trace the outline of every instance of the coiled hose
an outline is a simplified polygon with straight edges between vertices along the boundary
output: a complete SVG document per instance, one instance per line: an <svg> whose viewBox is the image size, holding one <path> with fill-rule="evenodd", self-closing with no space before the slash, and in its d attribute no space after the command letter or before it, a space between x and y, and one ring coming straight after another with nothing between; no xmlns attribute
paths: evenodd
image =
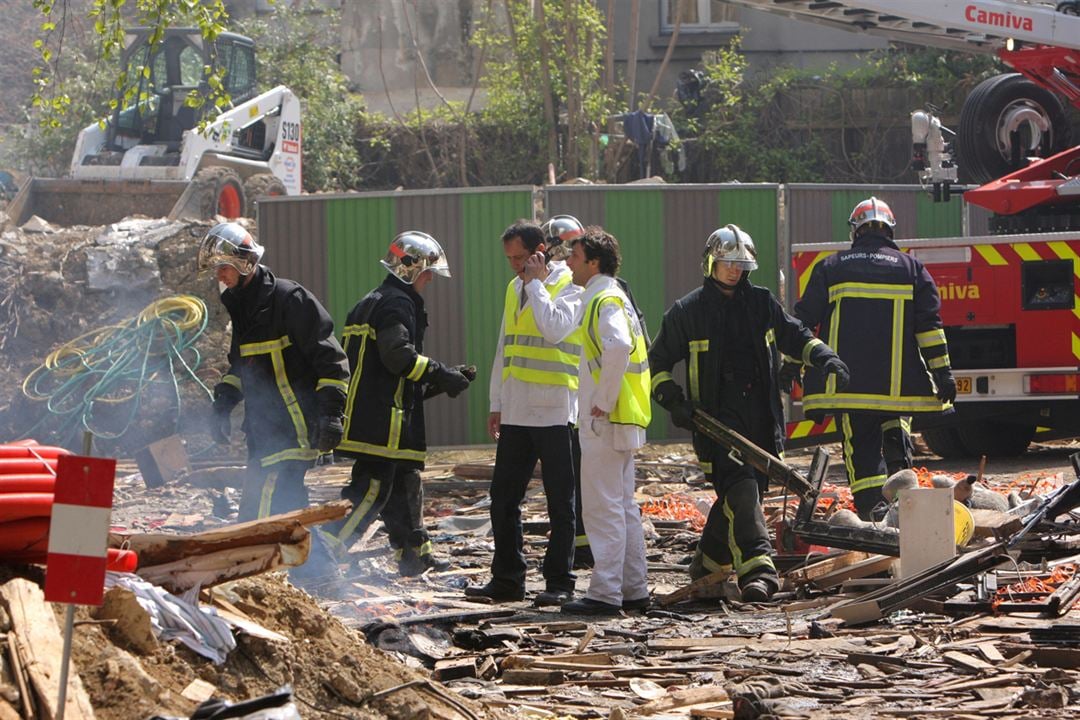
<svg viewBox="0 0 1080 720"><path fill-rule="evenodd" d="M122 323L93 330L66 343L55 350L24 379L22 386L24 395L32 400L45 402L48 412L34 427L27 431L28 435L50 418L61 418L60 433L62 437L85 430L100 438L116 439L128 431L138 412L143 391L153 382L170 383L175 393L177 413L181 402L177 373L192 379L210 396L211 392L195 373L202 357L193 344L207 326L206 306L200 298L188 294L157 299L134 317ZM95 409L101 404L115 405L128 404L127 415L120 430L107 430L95 425Z"/></svg>

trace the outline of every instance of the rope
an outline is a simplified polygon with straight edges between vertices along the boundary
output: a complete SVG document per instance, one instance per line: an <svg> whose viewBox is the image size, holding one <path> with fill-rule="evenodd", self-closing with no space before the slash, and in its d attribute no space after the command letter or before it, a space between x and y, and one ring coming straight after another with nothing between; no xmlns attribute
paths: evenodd
<svg viewBox="0 0 1080 720"><path fill-rule="evenodd" d="M27 436L51 417L61 419L60 435L87 431L100 438L115 439L125 434L138 413L143 391L154 382L171 383L175 396L178 415L181 399L177 374L192 379L210 396L211 392L194 373L202 358L194 343L207 327L206 307L201 299L186 294L159 299L147 306L137 316L122 323L92 330L60 346L24 379L22 386L23 394L32 400L46 402L47 412L35 426L26 432ZM115 406L128 404L122 429L113 431L102 429L95 420L95 410L103 405Z"/></svg>

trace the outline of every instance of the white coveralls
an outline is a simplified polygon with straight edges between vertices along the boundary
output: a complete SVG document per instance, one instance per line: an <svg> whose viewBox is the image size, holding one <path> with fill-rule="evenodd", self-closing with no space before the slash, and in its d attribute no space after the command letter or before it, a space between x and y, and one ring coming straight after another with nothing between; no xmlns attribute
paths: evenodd
<svg viewBox="0 0 1080 720"><path fill-rule="evenodd" d="M645 546L640 511L634 498L635 476L634 451L645 444L645 430L635 425L613 424L605 417L593 417L590 412L594 406L608 414L615 406L633 346L629 323L638 321L615 303L601 303L596 330L601 340L601 368L599 382L595 382L585 363L583 353L579 389L579 423L582 454L582 502L585 528L595 562L586 598L614 605L647 597ZM622 295L625 308L633 307L611 275L597 274L588 281L580 305L582 314L596 293L612 289Z"/></svg>

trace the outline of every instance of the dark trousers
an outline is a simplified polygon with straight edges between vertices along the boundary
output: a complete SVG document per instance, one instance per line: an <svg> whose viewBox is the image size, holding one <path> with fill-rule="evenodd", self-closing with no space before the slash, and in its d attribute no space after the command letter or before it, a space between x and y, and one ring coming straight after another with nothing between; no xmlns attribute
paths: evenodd
<svg viewBox="0 0 1080 720"><path fill-rule="evenodd" d="M500 428L494 473L491 485L491 517L495 544L492 571L494 584L523 589L526 575L520 507L538 459L542 465L542 479L547 502L550 530L543 566L546 589L573 591L576 578L572 571L575 530L575 478L571 426L528 427L503 424Z"/></svg>
<svg viewBox="0 0 1080 720"><path fill-rule="evenodd" d="M391 547L398 551L407 548L430 552L430 547L424 548L429 538L423 525L423 490L419 470L414 466L376 458L364 458L355 460L349 484L342 489L341 497L352 502L354 508L343 520L326 526L326 530L347 550L365 532L377 518L383 519Z"/></svg>
<svg viewBox="0 0 1080 720"><path fill-rule="evenodd" d="M888 477L903 469L909 469L913 467L913 455L914 449L910 434L911 416L898 416L885 421L882 426L882 451L886 466Z"/></svg>
<svg viewBox="0 0 1080 720"><path fill-rule="evenodd" d="M304 483L306 471L312 466L312 461L283 461L263 468L257 460L250 459L245 474L239 507L238 520L242 522L258 519L307 507L309 503L308 491Z"/></svg>
<svg viewBox="0 0 1080 720"><path fill-rule="evenodd" d="M883 500L881 489L890 472L885 459L885 451L889 454L890 462L896 464L898 470L911 465L910 437L905 437L902 426L885 431L885 426L899 420L898 416L879 413L858 411L842 413L838 418L843 438L843 454L846 473L858 515L865 520L871 519L873 509Z"/></svg>
<svg viewBox="0 0 1080 720"><path fill-rule="evenodd" d="M578 428L574 427L571 431L575 484L575 516L576 520L575 527L575 561L585 561L591 567L592 557L590 545L584 526L582 507L581 478L581 449Z"/></svg>

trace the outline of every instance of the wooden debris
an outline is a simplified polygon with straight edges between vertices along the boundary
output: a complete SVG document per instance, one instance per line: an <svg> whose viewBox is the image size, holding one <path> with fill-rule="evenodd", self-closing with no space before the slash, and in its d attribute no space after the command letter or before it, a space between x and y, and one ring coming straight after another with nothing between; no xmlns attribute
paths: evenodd
<svg viewBox="0 0 1080 720"><path fill-rule="evenodd" d="M20 658L36 693L42 719L51 720L56 717L63 642L63 638L52 609L46 604L42 590L37 584L21 578L15 578L0 586L0 594L7 606L12 622L11 632L18 644ZM93 708L77 671L73 668L69 673L64 717L68 720L89 720L94 718Z"/></svg>
<svg viewBox="0 0 1080 720"><path fill-rule="evenodd" d="M436 661L432 677L441 682L460 679L469 679L478 677L478 671L475 657L467 657L463 658L449 658Z"/></svg>
<svg viewBox="0 0 1080 720"><path fill-rule="evenodd" d="M671 693L661 698L649 702L637 709L638 715L647 716L679 708L687 708L691 706L707 706L716 705L729 700L726 691L721 687L716 685L689 688Z"/></svg>
<svg viewBox="0 0 1080 720"><path fill-rule="evenodd" d="M730 571L721 571L712 573L696 580L673 592L658 599L659 606L668 606L680 602L700 597L709 588L720 585L726 581L731 575Z"/></svg>
<svg viewBox="0 0 1080 720"><path fill-rule="evenodd" d="M182 696L196 703L201 703L211 698L218 691L215 685L201 679L196 678L181 691Z"/></svg>

